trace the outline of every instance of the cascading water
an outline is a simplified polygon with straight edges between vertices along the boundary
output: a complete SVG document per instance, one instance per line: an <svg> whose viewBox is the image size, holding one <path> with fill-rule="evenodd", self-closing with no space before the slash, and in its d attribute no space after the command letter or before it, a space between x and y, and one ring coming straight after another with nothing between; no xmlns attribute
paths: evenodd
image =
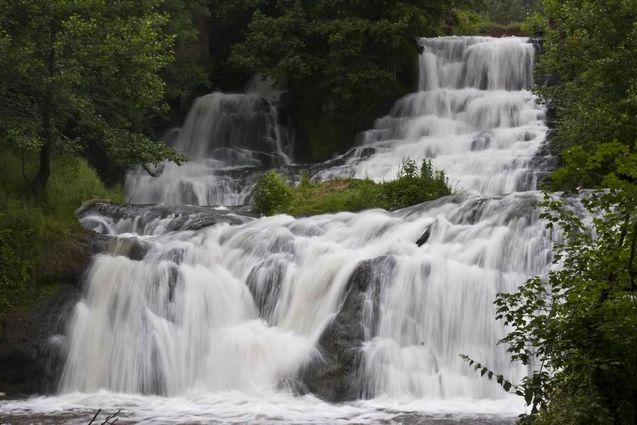
<svg viewBox="0 0 637 425"><path fill-rule="evenodd" d="M226 94L215 92L197 99L188 114L183 128L170 133L174 140L168 140L177 151L189 157L191 161L181 166L168 162L163 163L153 177L142 170L130 172L126 180L126 189L132 202L142 204L161 203L171 205L187 204L198 205L239 205L244 204L251 188L254 168L288 163L291 147L285 130L277 122L276 111L271 102L255 94Z"/></svg>
<svg viewBox="0 0 637 425"><path fill-rule="evenodd" d="M492 413L515 414L520 406L506 407L511 401L497 385L481 378L457 356L466 353L516 382L528 371L509 362L505 348L495 344L507 331L494 320L493 302L496 292L513 290L528 277L545 272L550 265L551 245L538 216L534 159L545 136L543 112L528 89L532 81L533 47L523 38L452 37L422 40L420 91L403 99L365 135L365 142L335 165L320 172L315 178L350 175L382 180L393 177L404 158L432 158L435 166L447 171L459 194L395 212L376 210L295 219L284 215L265 218L248 217L223 208L132 208L97 205L82 211L83 226L110 237L104 253L95 256L86 276L86 291L68 328L68 355L60 385L61 399L82 405L82 393L97 393L102 400L110 397L142 413L138 420L243 422L253 420L326 423L389 420L404 411ZM218 99L213 96L194 108L175 145L208 161L210 152L239 142L200 142L241 124L224 127L207 112ZM130 176L128 188L135 201L189 202L174 187L186 184L183 172L176 181L166 169L155 186L142 190L140 175ZM330 399L314 380L320 380L325 387L346 386L349 399L368 400L327 406L311 396L291 396L305 389ZM264 139L245 126L222 140L247 140L251 147ZM193 199L210 205L209 190L218 183L211 179ZM354 359L349 366L330 362L333 357ZM180 405L170 412L161 405ZM159 402L152 394L171 397ZM171 195L158 189L170 185Z"/></svg>
<svg viewBox="0 0 637 425"><path fill-rule="evenodd" d="M534 169L533 162L548 130L543 122L544 110L535 102L535 96L526 90L534 82L532 73L534 52L533 45L524 39L514 38L496 39L480 37L447 37L421 40L424 51L420 59L420 91L398 101L389 115L378 120L374 129L365 133L362 145L346 155L344 164L321 171L316 178L323 179L348 176L378 180L394 179L403 159L419 160L430 157L434 166L445 171L457 191L472 189L486 195L498 195L535 188L539 170Z"/></svg>

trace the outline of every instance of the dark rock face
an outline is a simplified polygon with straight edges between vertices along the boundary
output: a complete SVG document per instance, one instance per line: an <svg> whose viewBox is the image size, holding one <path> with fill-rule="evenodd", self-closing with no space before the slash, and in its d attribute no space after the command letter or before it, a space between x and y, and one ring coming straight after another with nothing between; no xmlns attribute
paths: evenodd
<svg viewBox="0 0 637 425"><path fill-rule="evenodd" d="M424 245L428 240L430 238L431 232L431 226L426 229L426 230L420 237L416 242L417 246L420 247Z"/></svg>
<svg viewBox="0 0 637 425"><path fill-rule="evenodd" d="M35 351L35 374L33 382L33 391L39 393L52 393L56 391L58 382L62 372L66 358L68 347L66 333L66 326L73 313L75 306L82 296L80 285L73 285L65 284L47 304L32 317L31 321L33 329L33 339L32 343Z"/></svg>
<svg viewBox="0 0 637 425"><path fill-rule="evenodd" d="M122 205L99 201L86 203L75 212L84 228L99 234L108 234L107 223L128 222L128 231L143 234L152 233L152 227L160 220L165 220L166 231L197 230L222 222L234 225L241 224L252 219L256 216L250 213L244 208L220 209L188 205L172 206L168 207L160 205Z"/></svg>
<svg viewBox="0 0 637 425"><path fill-rule="evenodd" d="M35 277L38 287L55 289L55 293L37 305L30 311L19 310L8 314L0 314L0 391L12 396L39 393L50 393L55 391L66 354L65 331L66 323L81 295L81 284L84 272L91 260L91 255L103 248L104 244L89 232L78 232L64 237L47 248L47 255L36 270Z"/></svg>
<svg viewBox="0 0 637 425"><path fill-rule="evenodd" d="M80 282L84 266L67 271L68 275L61 282L55 295L29 313L17 312L5 315L0 320L0 391L12 396L39 393L50 393L55 391L64 362L66 351L65 336L64 338L66 322L81 295ZM86 259L89 251L77 255ZM86 264L79 260L77 264Z"/></svg>
<svg viewBox="0 0 637 425"><path fill-rule="evenodd" d="M359 373L361 358L361 349L363 342L375 336L382 290L394 270L395 260L391 257L379 257L374 259L361 262L350 277L343 303L339 312L325 330L319 341L318 347L323 359L316 360L304 370L300 377L304 390L330 402L354 401L364 395Z"/></svg>
<svg viewBox="0 0 637 425"><path fill-rule="evenodd" d="M19 314L13 314L4 317L0 325L0 391L10 394L16 394L27 393L32 385L31 382L35 374L35 353L30 341L31 331L31 326Z"/></svg>

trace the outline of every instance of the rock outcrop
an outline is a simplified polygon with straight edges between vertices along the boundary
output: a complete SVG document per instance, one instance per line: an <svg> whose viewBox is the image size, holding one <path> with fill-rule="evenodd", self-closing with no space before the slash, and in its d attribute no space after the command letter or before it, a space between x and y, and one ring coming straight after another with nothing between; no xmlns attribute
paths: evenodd
<svg viewBox="0 0 637 425"><path fill-rule="evenodd" d="M365 340L375 336L381 295L395 264L393 257L379 257L374 259L361 262L352 274L347 285L346 294L340 310L322 334L317 347L322 357L311 364L303 371L300 377L303 389L329 402L339 402L359 399L364 393L359 376L360 363L362 359L361 349Z"/></svg>
<svg viewBox="0 0 637 425"><path fill-rule="evenodd" d="M40 293L53 292L51 296L42 296L42 300L30 311L19 309L0 316L0 392L5 393L9 396L49 393L55 390L57 378L62 369L65 348L64 339L66 321L80 297L82 275L90 260L91 250L91 236L87 233L78 233L67 237L52 246L44 261L39 265L36 275L37 285L44 288Z"/></svg>

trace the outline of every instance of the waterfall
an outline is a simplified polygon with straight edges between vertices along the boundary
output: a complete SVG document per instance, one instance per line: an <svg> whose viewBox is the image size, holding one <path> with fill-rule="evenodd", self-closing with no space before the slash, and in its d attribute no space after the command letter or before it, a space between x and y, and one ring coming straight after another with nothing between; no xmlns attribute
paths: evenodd
<svg viewBox="0 0 637 425"><path fill-rule="evenodd" d="M217 92L197 98L186 118L184 128L168 133L174 138L170 141L177 151L189 157L192 161L180 166L170 162L163 162L153 177L143 170L132 171L126 177L126 190L132 202L143 204L159 203L171 205L187 204L196 205L239 205L244 204L254 181L252 170L259 167L290 163L291 145L285 130L277 121L277 113L274 103L255 94L225 94Z"/></svg>
<svg viewBox="0 0 637 425"><path fill-rule="evenodd" d="M375 128L365 133L363 144L344 156L344 164L321 171L316 179L343 177L371 178L378 181L395 178L403 159L419 160L430 158L434 166L445 171L456 191L475 190L486 195L497 195L535 189L539 171L534 164L539 147L544 142L547 129L543 121L545 113L533 94L526 89L532 85L533 47L526 39L516 38L497 39L481 37L444 37L420 40L425 50L420 59L421 72L420 85L422 90L398 101L387 116L377 120Z"/></svg>
<svg viewBox="0 0 637 425"><path fill-rule="evenodd" d="M403 159L431 159L436 167L445 170L455 188L456 195L393 212L378 209L354 213L347 212L296 219L286 215L258 218L235 209L176 206L120 207L98 204L81 211L81 224L101 234L103 248L87 270L84 298L77 304L68 332L68 354L60 386L60 393L108 391L189 398L192 394L218 394L226 403L228 394L256 394L262 398L309 392L332 401L360 399L395 401L507 400L499 385L481 378L458 357L466 353L516 383L529 371L509 362L505 347L496 344L507 332L494 318L493 300L498 292L515 290L526 278L546 272L551 263L551 245L537 210L537 155L546 135L544 112L528 89L532 82L533 48L525 38L447 37L422 40L420 91L402 99L364 135L362 144L318 173L316 179L347 176L368 177L380 181L394 177ZM267 102L254 96L212 94L197 100L174 144L195 160L182 168L166 164L156 180L133 172L126 183L134 202L162 202L166 204L235 205L243 201L241 174L215 174L215 167L253 167L254 152L283 152L272 141L272 117Z"/></svg>

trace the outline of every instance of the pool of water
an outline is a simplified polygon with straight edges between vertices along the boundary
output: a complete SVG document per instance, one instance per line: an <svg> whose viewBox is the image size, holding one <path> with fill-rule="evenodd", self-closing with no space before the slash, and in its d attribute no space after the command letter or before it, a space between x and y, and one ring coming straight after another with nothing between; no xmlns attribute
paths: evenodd
<svg viewBox="0 0 637 425"><path fill-rule="evenodd" d="M99 410L94 423L101 424L112 414L122 424L351 424L474 425L511 425L523 410L519 399L489 400L406 400L378 399L339 404L329 404L311 396L294 397L287 394L275 394L263 395L229 392L218 394L188 394L182 397L169 398L154 396L119 394L104 391L92 394L76 393L59 396L0 401L0 424L24 425L29 424L88 424Z"/></svg>

